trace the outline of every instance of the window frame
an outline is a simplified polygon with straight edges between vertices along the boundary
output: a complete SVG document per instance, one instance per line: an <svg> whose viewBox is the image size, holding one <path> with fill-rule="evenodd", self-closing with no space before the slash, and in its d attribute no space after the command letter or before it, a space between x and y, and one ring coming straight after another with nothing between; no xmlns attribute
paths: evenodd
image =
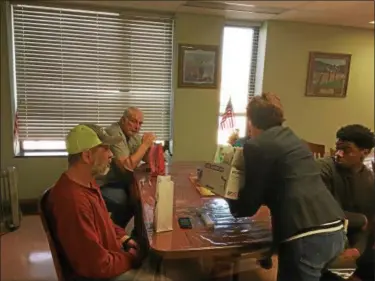
<svg viewBox="0 0 375 281"><path fill-rule="evenodd" d="M253 29L252 51L250 68L249 77L249 84L247 94L248 92L248 99L256 95L255 90L257 66L258 61L259 49L259 38L261 23L257 22L232 21L231 21L228 21L223 28L223 33L225 27L230 27L249 28ZM225 111L225 106L219 103L219 113L218 120L219 120L217 128L217 145L221 144L219 142L220 136L219 138L220 130L220 118ZM235 117L245 117L246 120L247 118L246 110L245 112L235 113ZM249 123L245 122L246 124L244 129L245 135L248 130L248 124ZM219 88L219 95L221 95L221 88ZM224 42L224 37L223 35L222 46ZM220 111L223 107L224 111ZM228 102L224 101L226 103Z"/></svg>

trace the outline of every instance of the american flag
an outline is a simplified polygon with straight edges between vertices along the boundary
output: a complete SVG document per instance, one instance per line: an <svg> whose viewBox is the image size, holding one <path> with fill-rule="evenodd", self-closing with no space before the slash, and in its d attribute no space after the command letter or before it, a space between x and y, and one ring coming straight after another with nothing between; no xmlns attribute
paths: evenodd
<svg viewBox="0 0 375 281"><path fill-rule="evenodd" d="M231 100L231 98L230 97L226 107L225 112L222 114L220 124L222 130L227 129L234 128L234 117L233 108Z"/></svg>

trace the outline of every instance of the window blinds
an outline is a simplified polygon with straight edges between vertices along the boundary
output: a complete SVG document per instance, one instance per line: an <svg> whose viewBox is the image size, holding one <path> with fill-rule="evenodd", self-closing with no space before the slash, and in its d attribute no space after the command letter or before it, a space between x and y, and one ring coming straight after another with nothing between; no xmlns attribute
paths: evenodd
<svg viewBox="0 0 375 281"><path fill-rule="evenodd" d="M168 140L170 136L170 112L172 89L172 74L173 22L172 18L125 15L112 13L26 5L12 5L15 73L19 136L19 140L63 140L69 130L78 123L91 122L104 126L118 121L127 106L136 106L141 108L145 115L142 131L153 131L159 140Z"/></svg>
<svg viewBox="0 0 375 281"><path fill-rule="evenodd" d="M260 30L259 27L253 27L253 39L252 50L251 61L250 70L249 85L248 92L250 97L255 95L256 74L257 62L258 58L259 40L259 34Z"/></svg>

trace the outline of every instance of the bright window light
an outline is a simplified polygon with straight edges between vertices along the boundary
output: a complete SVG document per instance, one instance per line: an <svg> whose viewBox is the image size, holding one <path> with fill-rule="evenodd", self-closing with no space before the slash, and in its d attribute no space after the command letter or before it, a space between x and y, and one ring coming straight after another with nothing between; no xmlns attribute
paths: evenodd
<svg viewBox="0 0 375 281"><path fill-rule="evenodd" d="M24 151L22 155L25 156L58 156L67 156L68 154L67 152L61 151L55 152L57 151L44 151L32 152Z"/></svg>
<svg viewBox="0 0 375 281"><path fill-rule="evenodd" d="M25 157L26 156L62 156L67 155L65 141L51 140L46 140L32 141L28 140L22 142L23 149ZM155 143L160 144L164 146L165 142L162 140L156 140Z"/></svg>
<svg viewBox="0 0 375 281"><path fill-rule="evenodd" d="M246 126L246 108L248 101L249 90L250 70L252 55L253 36L254 32L252 28L238 27L230 27L228 26L224 28L222 60L222 72L220 94L220 115L224 112L230 97L231 98L235 117L235 129L238 129L241 137L245 136ZM226 144L230 134L235 130L233 129L221 130L220 123L221 117L219 117L218 140L218 144Z"/></svg>
<svg viewBox="0 0 375 281"><path fill-rule="evenodd" d="M33 252L29 254L28 259L30 263L36 264L40 263L53 262L52 257L52 256L51 252L43 251L39 251L41 252Z"/></svg>
<svg viewBox="0 0 375 281"><path fill-rule="evenodd" d="M243 114L243 116L235 116L235 128L238 128L240 137L244 137L245 136L246 126L246 118ZM219 126L218 137L218 144L227 144L228 139L230 135L233 131L231 130L223 131ZM220 116L218 122L220 122L221 118Z"/></svg>
<svg viewBox="0 0 375 281"><path fill-rule="evenodd" d="M35 150L44 151L52 151L65 150L66 148L65 141L61 141L55 140L56 141L50 140L52 141L46 140L40 140L36 141L28 140L27 141L23 141L22 146L23 150L26 151L31 151Z"/></svg>

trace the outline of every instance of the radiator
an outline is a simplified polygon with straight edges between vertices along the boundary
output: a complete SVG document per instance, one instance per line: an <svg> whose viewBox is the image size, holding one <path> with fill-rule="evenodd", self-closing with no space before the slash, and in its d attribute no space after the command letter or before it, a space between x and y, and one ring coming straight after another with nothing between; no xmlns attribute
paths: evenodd
<svg viewBox="0 0 375 281"><path fill-rule="evenodd" d="M20 210L18 194L17 175L15 167L10 167L4 170L1 170L0 185L0 234L3 234L12 231L16 229L20 226L21 218L21 214Z"/></svg>

